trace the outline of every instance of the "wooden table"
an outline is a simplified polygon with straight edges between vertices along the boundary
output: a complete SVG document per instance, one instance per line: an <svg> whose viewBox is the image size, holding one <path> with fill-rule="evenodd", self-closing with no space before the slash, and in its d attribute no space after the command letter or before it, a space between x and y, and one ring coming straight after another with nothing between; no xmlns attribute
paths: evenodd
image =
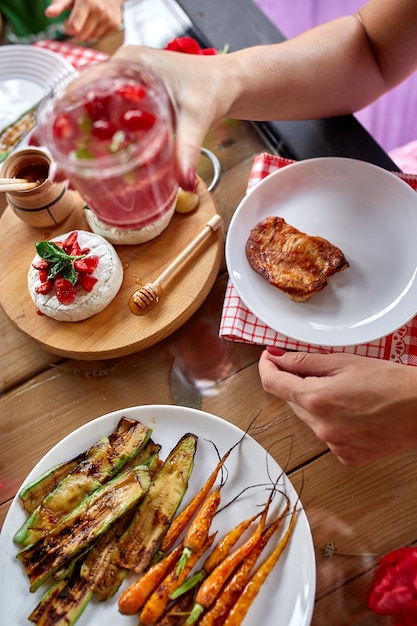
<svg viewBox="0 0 417 626"><path fill-rule="evenodd" d="M179 329L161 342L138 353L112 360L94 361L67 359L48 353L13 327L0 311L1 375L0 426L0 524L4 521L11 502L24 478L43 455L66 435L85 423L113 410L144 404L176 404L200 408L245 429L252 417L261 411L252 434L286 470L296 489L302 489L302 501L310 523L315 547L317 570L316 601L312 625L319 626L391 624L390 620L377 618L366 609L367 597L379 559L385 552L415 542L415 503L417 499L417 483L415 469L415 449L360 469L347 469L335 457L293 413L284 402L263 391L258 374L260 347L220 340L218 331L227 275L223 265L212 290L200 309ZM254 155L266 148L253 126L246 123L219 124L207 137L206 145L218 155L224 171L214 195L226 227L245 190ZM110 50L119 40L113 38L100 46ZM199 172L203 178L210 176L203 162ZM293 449L289 457L289 439Z"/></svg>

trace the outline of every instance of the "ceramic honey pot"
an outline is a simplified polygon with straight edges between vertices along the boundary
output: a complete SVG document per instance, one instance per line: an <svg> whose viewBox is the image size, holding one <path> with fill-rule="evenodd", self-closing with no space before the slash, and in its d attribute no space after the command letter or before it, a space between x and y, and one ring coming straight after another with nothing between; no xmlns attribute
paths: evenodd
<svg viewBox="0 0 417 626"><path fill-rule="evenodd" d="M65 221L76 207L83 207L85 203L79 193L74 190L68 188L68 181L64 180L58 181L53 180L51 175L53 164L52 159L48 153L41 149L35 148L27 148L12 153L3 164L2 175L8 178L19 178L38 183L34 188L21 191L10 191L6 193L6 200L17 216L28 225L39 228L52 227L60 224Z"/></svg>

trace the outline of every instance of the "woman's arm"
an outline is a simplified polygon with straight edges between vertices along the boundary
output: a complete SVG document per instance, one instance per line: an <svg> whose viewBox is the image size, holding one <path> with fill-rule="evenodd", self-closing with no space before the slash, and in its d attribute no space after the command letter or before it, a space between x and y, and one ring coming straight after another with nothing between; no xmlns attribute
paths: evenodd
<svg viewBox="0 0 417 626"><path fill-rule="evenodd" d="M230 103L227 112L230 116L255 120L276 119L306 119L352 113L362 108L402 81L417 68L417 3L412 0L369 0L356 15L343 17L326 23L281 44L244 50L230 56L228 68L225 62Z"/></svg>
<svg viewBox="0 0 417 626"><path fill-rule="evenodd" d="M184 186L199 158L200 146L208 129L214 120L225 117L258 121L275 119L279 120L312 119L350 113L357 111L403 80L417 68L417 1L411 0L369 0L356 15L343 17L326 23L286 42L267 46L258 46L231 53L211 56L196 56L133 46L122 47L115 56L144 62L162 77L170 94L176 116L178 157Z"/></svg>

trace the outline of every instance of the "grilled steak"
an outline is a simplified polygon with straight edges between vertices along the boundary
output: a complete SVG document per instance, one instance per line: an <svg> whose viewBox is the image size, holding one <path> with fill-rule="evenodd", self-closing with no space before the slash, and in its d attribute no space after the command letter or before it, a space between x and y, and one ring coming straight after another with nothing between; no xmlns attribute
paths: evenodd
<svg viewBox="0 0 417 626"><path fill-rule="evenodd" d="M246 244L246 256L251 267L271 284L286 293L289 298L298 302L305 302L313 295L323 289L327 284L328 277L349 267L349 263L340 249L322 237L308 235L288 224L280 217L271 216L258 223L251 231Z"/></svg>

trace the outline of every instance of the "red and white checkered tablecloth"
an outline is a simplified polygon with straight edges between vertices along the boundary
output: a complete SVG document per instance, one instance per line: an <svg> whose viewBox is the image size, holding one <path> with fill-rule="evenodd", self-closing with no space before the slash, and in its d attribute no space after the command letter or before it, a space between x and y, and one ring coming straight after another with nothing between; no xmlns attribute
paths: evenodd
<svg viewBox="0 0 417 626"><path fill-rule="evenodd" d="M75 69L80 70L91 64L102 62L108 59L108 54L80 46L76 46L63 42L51 40L40 40L32 45L42 48L47 49L60 55L67 59L74 67Z"/></svg>
<svg viewBox="0 0 417 626"><path fill-rule="evenodd" d="M409 323L388 336L367 344L343 347L327 348L303 343L289 338L271 329L258 320L246 307L242 302L229 278L223 306L219 333L220 337L230 340L265 345L274 345L284 349L314 352L346 352L364 356L380 358L410 365L417 365L417 316ZM247 191L271 173L293 162L278 156L265 153L261 153L255 158L249 179ZM394 172L417 192L417 175Z"/></svg>

